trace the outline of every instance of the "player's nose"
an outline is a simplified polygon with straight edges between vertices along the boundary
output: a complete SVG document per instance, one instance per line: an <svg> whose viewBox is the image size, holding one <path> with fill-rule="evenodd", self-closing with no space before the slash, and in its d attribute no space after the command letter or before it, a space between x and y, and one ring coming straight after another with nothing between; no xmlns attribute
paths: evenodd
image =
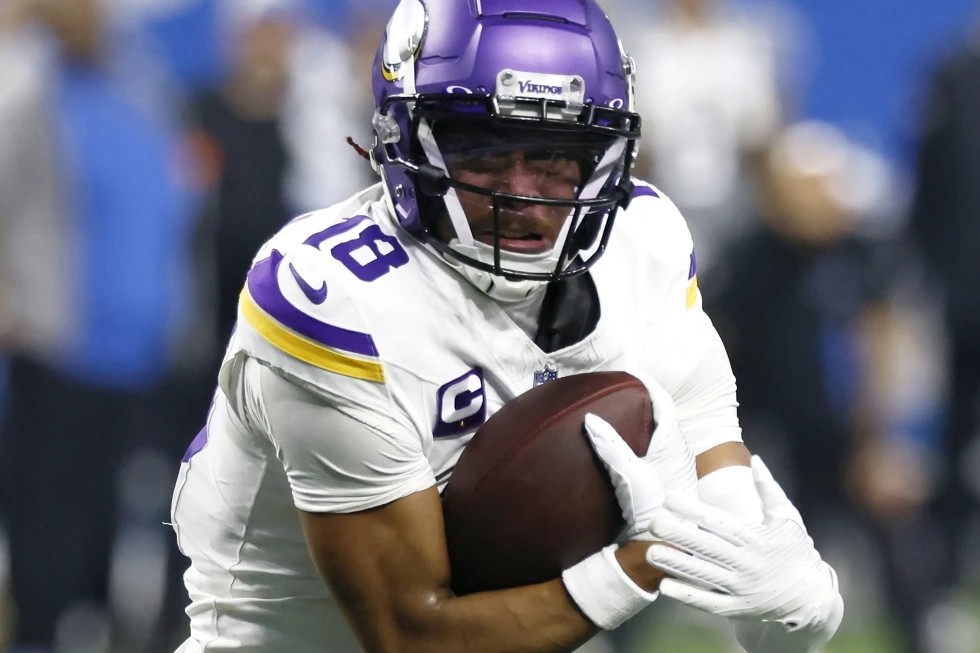
<svg viewBox="0 0 980 653"><path fill-rule="evenodd" d="M535 171L529 166L522 153L517 153L511 160L510 165L505 168L501 175L500 181L503 191L511 194L537 197L541 197L541 175Z"/></svg>

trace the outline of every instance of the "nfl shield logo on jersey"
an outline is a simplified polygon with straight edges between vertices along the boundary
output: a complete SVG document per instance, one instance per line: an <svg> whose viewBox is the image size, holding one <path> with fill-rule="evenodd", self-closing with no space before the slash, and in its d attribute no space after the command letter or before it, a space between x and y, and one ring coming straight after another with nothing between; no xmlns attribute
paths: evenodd
<svg viewBox="0 0 980 653"><path fill-rule="evenodd" d="M536 371L534 373L533 386L537 386L558 379L558 372L557 368L551 365L546 365L545 369Z"/></svg>

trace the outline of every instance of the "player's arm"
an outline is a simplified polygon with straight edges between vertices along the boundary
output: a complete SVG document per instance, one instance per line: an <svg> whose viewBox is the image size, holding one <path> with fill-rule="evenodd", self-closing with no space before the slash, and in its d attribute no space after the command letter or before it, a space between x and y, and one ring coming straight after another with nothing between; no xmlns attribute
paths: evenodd
<svg viewBox="0 0 980 653"><path fill-rule="evenodd" d="M682 432L694 452L698 479L698 496L701 500L754 523L761 522L763 517L761 504L750 467L751 453L742 440L737 414L736 381L724 346L716 330L704 315L699 337L701 356L677 393L678 408Z"/></svg>
<svg viewBox="0 0 980 653"><path fill-rule="evenodd" d="M679 496L667 500L667 508L673 515L689 522L712 524L710 528L692 532L666 520L650 522L652 534L680 548L651 547L648 559L671 576L662 585L662 593L698 609L731 618L739 641L749 653L811 652L820 649L833 635L841 622L843 607L834 570L822 560L806 530L800 515L758 457L748 457L737 426L734 377L720 339L713 328L700 334L707 347L676 393L678 422L695 456L698 473L697 497Z"/></svg>
<svg viewBox="0 0 980 653"><path fill-rule="evenodd" d="M708 475L723 468L731 466L737 466L750 467L751 454L743 442L737 442L733 441L717 445L695 457L698 478L702 479Z"/></svg>
<svg viewBox="0 0 980 653"><path fill-rule="evenodd" d="M244 389L253 408L251 422L269 434L283 461L314 563L331 588L368 653L471 651L557 652L573 650L603 627L613 627L650 603L662 573L652 568L644 557L649 543L633 543L589 558L566 571L566 578L531 586L459 597L453 595L440 499L419 436L377 411L338 409L335 403L250 360L243 376L259 387ZM567 587L589 587L576 603Z"/></svg>
<svg viewBox="0 0 980 653"><path fill-rule="evenodd" d="M669 331L657 333L656 338L670 338L672 345L661 350L665 353L649 366L650 376L665 378L670 391L667 400L674 403L678 427L694 456L698 480L697 493L700 499L751 521L762 521L760 502L749 465L751 454L743 442L737 413L736 382L724 344L710 320L697 304L681 312Z"/></svg>
<svg viewBox="0 0 980 653"><path fill-rule="evenodd" d="M657 217L658 231L649 252L654 266L651 277L658 280L644 295L659 293L659 300L652 303L650 321L645 334L645 347L640 357L639 372L649 384L662 386L670 394L666 400L676 405L675 415L678 427L694 456L698 478L740 476L743 486L754 492L749 469L750 453L743 443L737 415L736 384L727 353L717 331L703 310L692 238L683 218L667 197L659 196L647 201ZM761 518L756 499L754 514ZM699 494L704 483L698 482Z"/></svg>
<svg viewBox="0 0 980 653"><path fill-rule="evenodd" d="M575 605L560 579L530 586L458 597L452 593L440 498L433 487L378 508L349 514L301 513L313 559L340 602L367 652L405 651L538 652L573 650L600 630ZM634 542L619 550L616 557L634 580L653 591L661 576L645 560L646 543Z"/></svg>
<svg viewBox="0 0 980 653"><path fill-rule="evenodd" d="M668 506L675 516L698 523L714 523L711 528L694 531L674 527L669 520L650 523L653 535L678 547L651 547L648 559L671 576L662 585L662 593L696 608L732 618L739 641L751 653L811 652L820 648L831 638L840 623L843 608L834 571L820 558L795 508L760 461L749 463L738 420L735 378L722 341L701 306L693 254L688 258L662 253L671 280L650 338L651 347L643 361L643 371L664 382L675 404L678 427L694 455L698 474L696 497L689 493ZM688 251L690 239L685 230L679 251Z"/></svg>
<svg viewBox="0 0 980 653"><path fill-rule="evenodd" d="M596 628L577 610L559 580L511 590L455 597L450 588L450 574L439 493L432 487L372 510L343 514L300 512L313 560L335 594L367 651L559 651L573 648L595 634Z"/></svg>

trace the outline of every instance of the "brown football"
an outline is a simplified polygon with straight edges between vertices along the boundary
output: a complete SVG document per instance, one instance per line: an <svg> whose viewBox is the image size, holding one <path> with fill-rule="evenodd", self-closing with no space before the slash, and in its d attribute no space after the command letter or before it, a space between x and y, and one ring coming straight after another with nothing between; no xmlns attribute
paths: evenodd
<svg viewBox="0 0 980 653"><path fill-rule="evenodd" d="M625 525L608 476L587 440L583 427L584 414L592 412L611 423L639 456L646 452L654 426L650 397L643 383L626 372L596 372L565 377L540 385L509 402L480 427L461 456L442 497L454 592L461 594L532 584L558 577L563 570L614 541Z"/></svg>

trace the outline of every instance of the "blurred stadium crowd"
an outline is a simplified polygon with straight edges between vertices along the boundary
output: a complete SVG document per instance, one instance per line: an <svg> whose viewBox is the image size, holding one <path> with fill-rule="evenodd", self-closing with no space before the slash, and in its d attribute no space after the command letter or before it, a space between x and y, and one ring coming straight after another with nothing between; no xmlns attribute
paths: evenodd
<svg viewBox="0 0 980 653"><path fill-rule="evenodd" d="M182 562L166 519L179 458L207 412L222 344L233 326L241 280L258 245L290 217L337 201L374 180L369 166L345 140L370 144L369 64L393 0L1 0L0 5L0 592L0 650L15 653L169 653L184 637ZM737 375L745 442L768 460L802 511L819 546L839 571L848 612L831 652L979 653L980 642L980 35L969 0L946 3L944 29L929 41L914 0L880 5L876 47L851 50L820 22L869 20L848 3L777 0L606 0L604 4L638 65L637 101L644 132L635 174L660 186L684 211L695 237L704 301L727 345ZM721 624L665 603L589 647L595 651L716 653L735 650ZM821 99L881 96L906 103L902 127L820 116ZM869 73L898 55L893 34L918 34L918 49L898 81ZM833 61L847 63L835 76L824 70ZM866 15L882 3L861 3Z"/></svg>

